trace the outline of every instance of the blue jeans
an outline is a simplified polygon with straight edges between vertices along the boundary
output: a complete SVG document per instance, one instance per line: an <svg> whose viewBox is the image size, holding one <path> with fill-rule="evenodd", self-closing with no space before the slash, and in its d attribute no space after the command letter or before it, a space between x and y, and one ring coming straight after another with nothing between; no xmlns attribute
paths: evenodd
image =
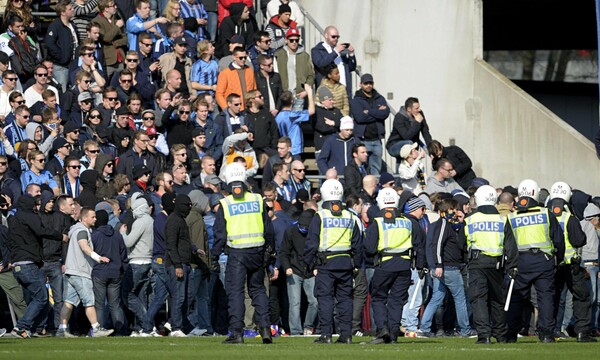
<svg viewBox="0 0 600 360"><path fill-rule="evenodd" d="M418 280L419 282L418 272L416 269L412 269L411 279L412 283L408 291L409 292L408 301L403 308L402 318L402 322L405 327L407 331L411 331L412 332L417 331L419 318L418 320L421 303L422 305L422 292L425 281L425 277L417 289ZM413 309L410 308L410 303L414 295L416 290L416 296Z"/></svg>
<svg viewBox="0 0 600 360"><path fill-rule="evenodd" d="M57 64L54 64L53 71L53 78L61 85L63 93L66 92L69 78L69 71L68 67L64 67Z"/></svg>
<svg viewBox="0 0 600 360"><path fill-rule="evenodd" d="M25 299L28 305L25 314L17 321L17 327L21 330L31 330L35 321L39 322L42 316L47 314L43 311L48 308L49 301L47 289L45 285L45 278L40 268L34 264L28 264L26 265L18 265L13 269L13 273L18 283L22 286Z"/></svg>
<svg viewBox="0 0 600 360"><path fill-rule="evenodd" d="M137 322L136 327L145 330L152 329L152 327L148 320L144 297L146 296L144 289L146 289L150 280L150 276L151 264L145 264L141 265L135 264L129 264L126 268L123 283L123 298L127 308L133 312Z"/></svg>
<svg viewBox="0 0 600 360"><path fill-rule="evenodd" d="M212 333L213 331L211 323L211 296L212 292L211 281L211 272L204 272L200 269L196 268L192 268L190 274L188 299L195 299L195 310L194 314L190 314L190 321L194 324L196 328L202 329L206 329L208 333Z"/></svg>
<svg viewBox="0 0 600 360"><path fill-rule="evenodd" d="M121 278L110 278L108 279L93 277L93 287L95 302L95 306L98 322L105 328L109 328L109 322L105 313L105 305L107 301L113 326L117 334L121 332L125 322L125 318L123 310L121 307Z"/></svg>
<svg viewBox="0 0 600 360"><path fill-rule="evenodd" d="M289 317L290 335L303 335L303 329L301 319L301 290L303 290L308 300L308 306L305 317L304 326L306 328L313 328L317 325L315 323L318 311L318 305L317 300L314 295L315 278L313 277L306 279L293 273L292 275L286 277L289 305Z"/></svg>
<svg viewBox="0 0 600 360"><path fill-rule="evenodd" d="M168 282L167 284L171 301L170 316L169 321L173 331L180 330L184 331L184 325L186 328L190 326L189 321L187 321L188 302L187 293L190 270L190 265L182 265L183 277L177 279L175 267L172 265L166 268Z"/></svg>
<svg viewBox="0 0 600 360"><path fill-rule="evenodd" d="M58 329L60 322L60 313L62 308L63 302L64 281L62 271L62 266L59 260L54 262L45 262L41 269L44 276L48 279L48 283L52 291L52 295L54 303L52 306L52 311L49 319L52 319L51 324L46 324L48 319L44 318L42 321L41 328Z"/></svg>
<svg viewBox="0 0 600 360"><path fill-rule="evenodd" d="M382 165L382 149L383 149L382 145L381 140L363 140L362 142L366 147L369 155L368 160L369 167L371 175L378 175L381 173Z"/></svg>
<svg viewBox="0 0 600 360"><path fill-rule="evenodd" d="M151 303L148 307L147 314L147 323L150 328L143 328L144 332L152 332L155 316L165 303L168 296L167 283L168 282L165 267L163 263L158 263L156 259L153 259L152 268L154 286L153 291L154 296Z"/></svg>
<svg viewBox="0 0 600 360"><path fill-rule="evenodd" d="M591 329L593 331L597 331L598 327L598 310L599 304L598 293L598 289L600 286L600 282L598 278L599 268L598 266L588 265L590 266L584 265L590 276L589 287L590 285L590 295L592 308Z"/></svg>
<svg viewBox="0 0 600 360"><path fill-rule="evenodd" d="M431 299L425 310L421 320L421 330L424 332L430 332L433 318L436 311L443 301L447 290L449 290L454 300L457 322L461 336L466 336L471 330L469 323L463 280L460 270L456 267L444 267L444 271L441 278L433 278L433 291Z"/></svg>
<svg viewBox="0 0 600 360"><path fill-rule="evenodd" d="M210 41L214 42L216 39L217 32L218 16L217 12L207 12L208 16L208 18L207 29L210 36Z"/></svg>

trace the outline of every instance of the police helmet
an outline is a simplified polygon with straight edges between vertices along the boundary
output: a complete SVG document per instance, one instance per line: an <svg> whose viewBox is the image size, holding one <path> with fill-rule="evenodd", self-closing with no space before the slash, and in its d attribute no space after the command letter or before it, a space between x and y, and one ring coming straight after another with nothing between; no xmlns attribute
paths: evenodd
<svg viewBox="0 0 600 360"><path fill-rule="evenodd" d="M396 191L391 188L385 188L380 190L376 199L377 200L377 204L380 209L391 208L397 208L398 204L399 196Z"/></svg>
<svg viewBox="0 0 600 360"><path fill-rule="evenodd" d="M518 194L520 198L527 197L532 199L537 202L539 202L539 194L540 190L537 182L531 179L527 179L520 182L518 188Z"/></svg>
<svg viewBox="0 0 600 360"><path fill-rule="evenodd" d="M557 199L561 199L568 203L570 200L572 193L571 188L567 183L560 181L558 181L552 185L550 192L550 197L552 200Z"/></svg>
<svg viewBox="0 0 600 360"><path fill-rule="evenodd" d="M475 201L477 206L482 206L489 205L494 206L497 202L497 192L492 186L488 185L483 185L477 189L474 195L475 197Z"/></svg>
<svg viewBox="0 0 600 360"><path fill-rule="evenodd" d="M327 179L322 185L320 189L321 191L321 196L324 201L341 201L343 196L343 192L344 192L342 184L338 180L332 179Z"/></svg>
<svg viewBox="0 0 600 360"><path fill-rule="evenodd" d="M237 163L232 163L226 166L225 170L225 174L226 182L228 185L232 183L237 181L242 182L246 182L246 170L242 164L235 162Z"/></svg>

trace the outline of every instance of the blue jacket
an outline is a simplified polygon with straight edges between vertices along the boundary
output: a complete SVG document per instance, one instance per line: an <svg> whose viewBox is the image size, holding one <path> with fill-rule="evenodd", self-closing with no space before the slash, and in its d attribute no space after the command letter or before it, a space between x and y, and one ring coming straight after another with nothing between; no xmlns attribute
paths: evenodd
<svg viewBox="0 0 600 360"><path fill-rule="evenodd" d="M71 31L68 27L63 24L59 17L49 25L44 41L48 54L48 58L52 60L56 64L68 68L71 62L78 54L74 55L74 43ZM71 22L73 29L77 27Z"/></svg>
<svg viewBox="0 0 600 360"><path fill-rule="evenodd" d="M334 51L330 53L327 50L323 45L323 42L319 42L311 51L311 57L315 67L316 81L316 86L319 86L324 75L321 73L321 69L333 63L339 54ZM352 96L352 82L350 73L356 70L357 65L355 56L342 55L342 60L344 64L345 72L345 76L347 84L347 94L350 99Z"/></svg>
<svg viewBox="0 0 600 360"><path fill-rule="evenodd" d="M206 148L206 154L211 156L217 161L222 158L223 154L222 149L222 145L224 141L224 136L222 130L222 126L216 124L214 120L207 118L206 126L204 126L206 137L205 150ZM193 123L198 127L201 127L197 122Z"/></svg>
<svg viewBox="0 0 600 360"><path fill-rule="evenodd" d="M373 90L371 98L367 97L362 90L357 90L354 97L350 102L351 114L355 121L354 135L360 139L364 138L367 126L376 126L378 138L382 140L385 136L385 122L391 112L384 97L379 94L376 90ZM378 110L381 105L387 106L382 110ZM368 112L364 114L364 110L368 110Z"/></svg>
<svg viewBox="0 0 600 360"><path fill-rule="evenodd" d="M304 140L301 125L302 122L306 122L310 120L309 112L306 110L296 111L282 110L277 115L275 120L276 120L279 132L281 136L288 136L292 142L291 155L298 155L304 152Z"/></svg>
<svg viewBox="0 0 600 360"><path fill-rule="evenodd" d="M360 142L353 136L348 139L344 140L337 135L328 137L323 146L317 160L317 164L320 172L323 176L329 168L335 168L339 174L343 173L346 166L352 162L352 147Z"/></svg>
<svg viewBox="0 0 600 360"><path fill-rule="evenodd" d="M116 278L121 278L122 274L123 274L124 264L128 262L126 246L122 237L111 225L104 225L99 227L92 232L92 242L94 247L94 251L98 254L106 257L110 259L110 263L96 263L93 267L92 276L103 279Z"/></svg>

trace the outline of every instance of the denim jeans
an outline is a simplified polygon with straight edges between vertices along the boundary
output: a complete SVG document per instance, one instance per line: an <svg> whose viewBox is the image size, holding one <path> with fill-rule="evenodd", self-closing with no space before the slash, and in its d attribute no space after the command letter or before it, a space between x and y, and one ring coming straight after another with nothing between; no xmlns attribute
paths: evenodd
<svg viewBox="0 0 600 360"><path fill-rule="evenodd" d="M210 37L210 41L214 42L216 39L217 32L218 16L217 12L212 12L208 11L207 14L208 14L208 18L207 29Z"/></svg>
<svg viewBox="0 0 600 360"><path fill-rule="evenodd" d="M368 160L369 167L371 175L378 175L381 173L382 165L382 153L383 149L382 145L381 140L363 140L362 142L366 147L369 155Z"/></svg>
<svg viewBox="0 0 600 360"><path fill-rule="evenodd" d="M182 265L183 277L177 279L176 272L176 268L172 265L166 268L168 283L167 282L171 303L170 314L169 321L173 331L180 330L184 331L184 327L190 327L189 321L187 319L188 301L187 293L190 270L190 265Z"/></svg>
<svg viewBox="0 0 600 360"><path fill-rule="evenodd" d="M144 299L146 295L144 289L146 289L150 280L150 276L151 264L145 264L141 265L135 264L129 264L126 268L122 288L123 286L123 299L128 309L134 313L136 321L136 329L142 328L145 332L149 328L153 328L149 323Z"/></svg>
<svg viewBox="0 0 600 360"><path fill-rule="evenodd" d="M422 303L422 293L424 284L426 279L424 278L421 282L417 288L417 285L419 281L418 272L416 269L412 269L411 279L412 283L408 291L409 292L408 301L403 307L402 322L405 327L407 331L416 332L418 327L420 307ZM416 290L416 296L413 308L410 308L410 303L412 300Z"/></svg>
<svg viewBox="0 0 600 360"><path fill-rule="evenodd" d="M21 330L30 330L34 327L34 322L38 321L47 314L43 311L48 308L48 292L45 283L45 278L40 268L34 264L14 266L13 273L18 283L23 287L24 296L28 305L25 314L17 322L17 327Z"/></svg>
<svg viewBox="0 0 600 360"><path fill-rule="evenodd" d="M190 314L190 322L197 328L207 330L208 334L213 332L211 321L211 296L212 292L211 281L211 272L204 272L200 269L196 268L192 268L190 272L189 289L188 297L190 300L195 299L195 310L193 314Z"/></svg>
<svg viewBox="0 0 600 360"><path fill-rule="evenodd" d="M598 266L590 265L584 265L585 269L588 271L590 279L589 278L590 294L592 308L591 329L593 331L597 331L598 327L598 312L599 304L598 293L598 289L600 286L600 282L598 278L599 268Z"/></svg>
<svg viewBox="0 0 600 360"><path fill-rule="evenodd" d="M147 310L147 323L150 328L143 328L144 332L151 332L152 330L156 315L165 303L168 296L167 281L168 283L165 267L161 260L160 264L156 259L153 259L152 266L153 281L154 285L153 292L154 295L152 301Z"/></svg>
<svg viewBox="0 0 600 360"><path fill-rule="evenodd" d="M52 77L61 85L63 93L66 92L69 78L69 71L68 67L64 67L57 64L54 64Z"/></svg>
<svg viewBox="0 0 600 360"><path fill-rule="evenodd" d="M60 322L60 313L62 308L63 302L64 281L61 262L59 261L53 262L45 262L41 269L49 284L52 291L52 296L54 303L52 306L51 316L48 318L53 320L50 324L47 324L47 320L45 317L42 321L41 328L58 329Z"/></svg>
<svg viewBox="0 0 600 360"><path fill-rule="evenodd" d="M306 279L293 273L292 275L286 277L289 305L289 317L290 335L303 335L303 329L301 319L301 290L303 290L308 300L308 306L305 317L304 324L304 328L314 328L316 325L316 320L318 309L318 304L314 294L315 278L313 277Z"/></svg>
<svg viewBox="0 0 600 360"><path fill-rule="evenodd" d="M110 278L108 279L93 277L93 288L95 300L95 305L98 321L104 328L109 328L109 322L105 313L105 306L107 301L114 330L117 334L121 332L125 322L125 318L123 310L121 307L121 278Z"/></svg>
<svg viewBox="0 0 600 360"><path fill-rule="evenodd" d="M431 299L424 312L421 322L421 330L424 332L430 332L433 318L437 309L443 302L447 290L449 290L454 300L457 321L460 333L462 336L466 335L470 332L470 328L465 296L463 280L460 270L456 267L444 267L444 271L441 278L433 278L433 291Z"/></svg>

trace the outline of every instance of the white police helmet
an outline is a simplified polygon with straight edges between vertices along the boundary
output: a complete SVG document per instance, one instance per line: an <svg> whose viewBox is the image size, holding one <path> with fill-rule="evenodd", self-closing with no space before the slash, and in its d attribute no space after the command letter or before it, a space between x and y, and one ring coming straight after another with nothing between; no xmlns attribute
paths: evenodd
<svg viewBox="0 0 600 360"><path fill-rule="evenodd" d="M246 170L242 164L235 162L226 166L225 170L225 174L226 182L228 185L232 183L237 181L242 182L246 182Z"/></svg>
<svg viewBox="0 0 600 360"><path fill-rule="evenodd" d="M380 209L389 208L397 208L399 199L399 196L396 191L390 188L384 188L380 190L376 199L377 200L377 204Z"/></svg>
<svg viewBox="0 0 600 360"><path fill-rule="evenodd" d="M526 179L521 182L518 187L518 194L520 198L527 197L539 202L539 194L540 190L537 182L531 179Z"/></svg>
<svg viewBox="0 0 600 360"><path fill-rule="evenodd" d="M488 185L483 185L477 189L474 195L475 197L475 201L477 206L482 206L489 205L494 206L497 202L497 192L492 186Z"/></svg>
<svg viewBox="0 0 600 360"><path fill-rule="evenodd" d="M561 199L565 201L565 202L569 202L572 194L571 188L567 183L560 181L553 184L550 191L550 197L552 200L557 199Z"/></svg>
<svg viewBox="0 0 600 360"><path fill-rule="evenodd" d="M320 189L321 191L321 196L323 201L341 201L343 196L344 190L342 184L338 180L332 179L327 179L322 185Z"/></svg>

